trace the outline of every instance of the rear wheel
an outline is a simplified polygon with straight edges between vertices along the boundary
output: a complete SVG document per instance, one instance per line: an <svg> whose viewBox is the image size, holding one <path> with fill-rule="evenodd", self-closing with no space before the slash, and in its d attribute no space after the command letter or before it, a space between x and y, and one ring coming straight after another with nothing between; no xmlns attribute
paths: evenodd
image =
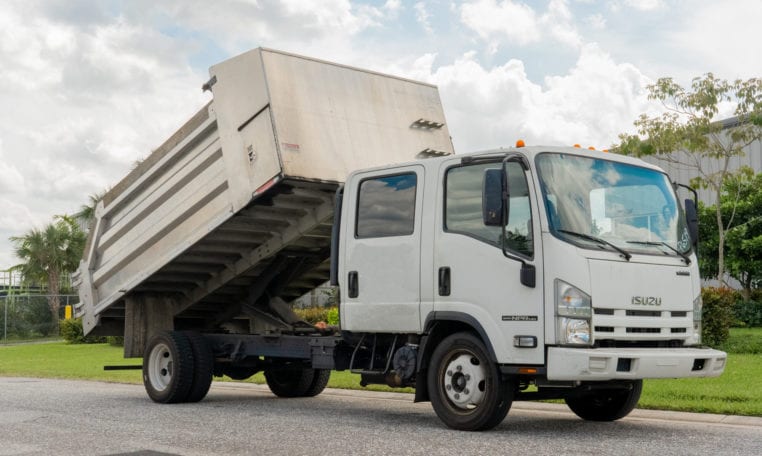
<svg viewBox="0 0 762 456"><path fill-rule="evenodd" d="M214 356L211 347L205 338L201 334L194 332L185 332L191 345L194 361L194 373L192 385L185 402L197 402L203 399L207 394L210 388L212 381L214 365Z"/></svg>
<svg viewBox="0 0 762 456"><path fill-rule="evenodd" d="M315 377L315 370L310 368L285 368L281 369L266 370L264 374L267 384L271 391L276 395L280 397L304 397L313 385Z"/></svg>
<svg viewBox="0 0 762 456"><path fill-rule="evenodd" d="M303 395L305 397L313 397L319 395L326 387L330 379L331 369L314 369L314 377L312 382L308 388Z"/></svg>
<svg viewBox="0 0 762 456"><path fill-rule="evenodd" d="M642 380L637 380L627 384L621 389L610 389L596 390L573 396L567 397L565 400L569 408L577 415L583 419L591 421L612 421L617 420L626 416L634 409L638 402L642 391Z"/></svg>
<svg viewBox="0 0 762 456"><path fill-rule="evenodd" d="M437 415L448 427L459 430L474 431L491 429L502 422L509 410L513 399L513 389L508 381L503 380L496 364L492 362L482 341L472 333L455 333L444 339L433 352L428 377L428 387L432 405Z"/></svg>
<svg viewBox="0 0 762 456"><path fill-rule="evenodd" d="M193 385L194 377L194 357L191 343L185 334L174 331L166 331L158 334L149 340L143 358L143 380L145 388L149 396L153 401L161 403L176 403L186 401Z"/></svg>

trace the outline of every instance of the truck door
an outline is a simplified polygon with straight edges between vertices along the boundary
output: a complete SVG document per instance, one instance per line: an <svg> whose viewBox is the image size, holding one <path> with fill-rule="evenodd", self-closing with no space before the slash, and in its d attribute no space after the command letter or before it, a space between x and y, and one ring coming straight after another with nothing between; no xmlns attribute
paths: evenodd
<svg viewBox="0 0 762 456"><path fill-rule="evenodd" d="M520 163L512 162L507 163L510 198L509 217L505 227L487 226L483 223L482 208L484 173L486 169L501 169L501 161L464 163L455 159L443 163L440 173L439 203L434 250L434 317L438 319L456 319L475 325L483 338L488 338L499 363L540 364L544 363L543 280L540 228L536 215L538 211L530 173L525 173ZM536 267L536 287L527 287L520 282L521 262L506 257L501 247L504 240L508 253Z"/></svg>
<svg viewBox="0 0 762 456"><path fill-rule="evenodd" d="M350 178L345 193L345 203L342 227L341 242L344 246L344 257L341 266L341 327L349 331L416 332L421 330L420 311L420 266L421 220L424 180L424 168L418 164L404 167L358 174Z"/></svg>

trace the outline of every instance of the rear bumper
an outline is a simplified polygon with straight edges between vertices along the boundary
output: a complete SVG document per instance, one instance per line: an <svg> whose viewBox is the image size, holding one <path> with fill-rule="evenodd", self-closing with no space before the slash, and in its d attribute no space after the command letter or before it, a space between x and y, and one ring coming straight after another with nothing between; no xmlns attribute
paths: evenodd
<svg viewBox="0 0 762 456"><path fill-rule="evenodd" d="M695 348L658 349L622 348L611 349L601 348L585 348L549 347L547 359L547 380L577 380L584 381L628 379L706 377L717 377L724 371L727 355L723 352L711 349Z"/></svg>

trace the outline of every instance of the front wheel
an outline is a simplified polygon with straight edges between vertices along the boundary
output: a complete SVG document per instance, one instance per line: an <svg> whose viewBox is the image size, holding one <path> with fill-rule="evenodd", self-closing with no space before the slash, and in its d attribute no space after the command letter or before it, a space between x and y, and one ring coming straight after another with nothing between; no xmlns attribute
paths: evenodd
<svg viewBox="0 0 762 456"><path fill-rule="evenodd" d="M569 408L578 416L583 419L591 421L614 421L626 416L634 409L638 402L642 391L642 380L636 380L627 384L621 389L606 389L589 391L582 394L568 397L565 400Z"/></svg>
<svg viewBox="0 0 762 456"><path fill-rule="evenodd" d="M488 430L500 424L507 414L513 399L513 389L510 382L504 380L495 363L489 358L486 348L481 340L471 333L455 333L444 339L433 352L428 377L428 387L433 408L438 416L448 427L458 430L473 431Z"/></svg>

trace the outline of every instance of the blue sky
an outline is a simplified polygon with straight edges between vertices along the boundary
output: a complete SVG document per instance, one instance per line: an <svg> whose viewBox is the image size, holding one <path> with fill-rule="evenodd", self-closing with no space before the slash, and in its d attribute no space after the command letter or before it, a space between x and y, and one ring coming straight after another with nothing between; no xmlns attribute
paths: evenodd
<svg viewBox="0 0 762 456"><path fill-rule="evenodd" d="M6 0L0 13L0 145L0 270L16 263L7 238L48 222L54 214L75 212L88 196L111 186L211 98L199 88L207 79L209 66L252 48L265 46L438 84L455 150L465 152L513 144L519 137L531 144L581 144L607 147L616 141L618 132L632 131L632 122L641 112L658 112L661 108L646 99L645 85L667 75L684 84L708 71L726 79L762 77L762 43L758 31L762 18L762 3L757 0L714 1L704 0L558 0L545 1L477 0L466 1L226 0L212 2L196 0Z"/></svg>

